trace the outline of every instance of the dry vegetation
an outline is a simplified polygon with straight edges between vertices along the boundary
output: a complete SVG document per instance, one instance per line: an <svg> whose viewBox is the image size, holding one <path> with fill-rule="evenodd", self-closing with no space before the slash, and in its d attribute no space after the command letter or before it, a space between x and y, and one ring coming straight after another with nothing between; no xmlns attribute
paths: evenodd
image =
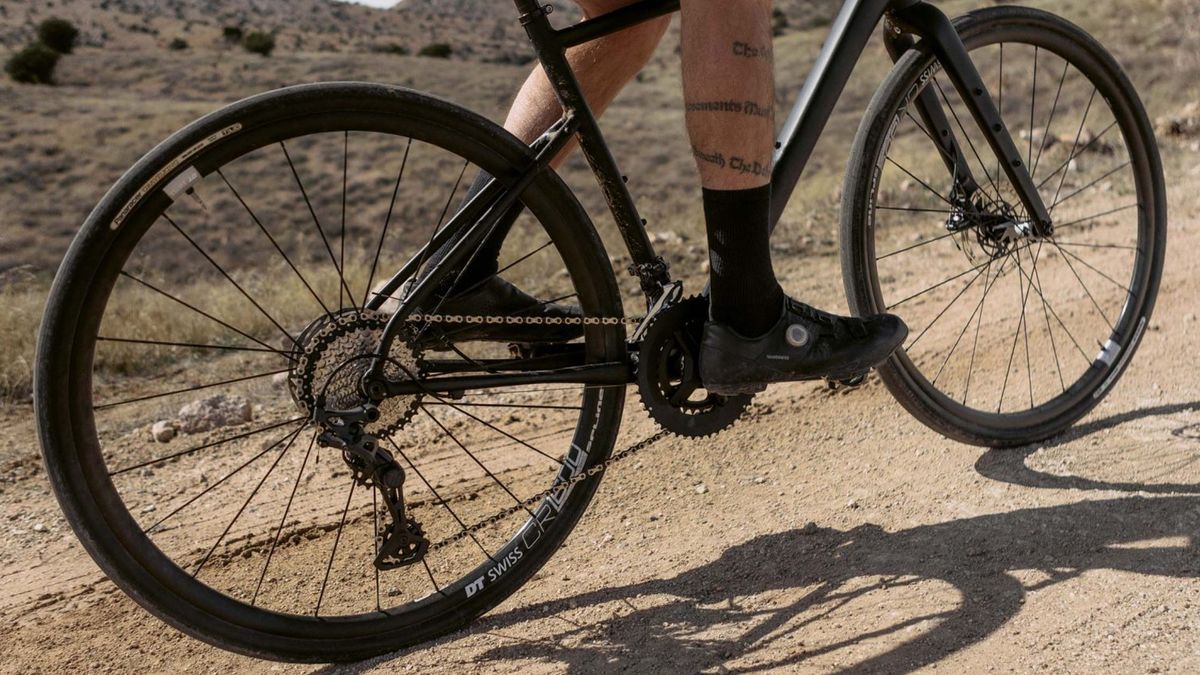
<svg viewBox="0 0 1200 675"><path fill-rule="evenodd" d="M127 165L184 123L237 98L284 85L332 79L384 81L435 92L498 119L528 67L512 64L512 55L524 54L519 29L506 2L486 7L470 1L450 13L442 0L411 0L392 12L314 0L303 4L229 0L215 5L185 1L150 3L133 0L72 0L50 8L38 2L0 4L0 44L8 51L21 44L37 21L52 12L80 23L83 45L60 65L57 88L0 84L0 270L0 395L10 400L27 398L35 328L48 281L80 222ZM675 36L670 36L652 64L613 108L604 126L649 220L680 272L697 277L703 252L694 174L681 122ZM1191 48L1200 33L1196 4L1185 0L1146 1L1135 14L1123 3L1070 2L1037 2L1072 17L1110 44L1144 93L1153 117L1174 115L1196 97L1192 84L1200 68ZM832 255L837 251L836 226L845 153L866 102L889 65L878 48L863 61L775 238L779 255ZM792 99L823 37L834 3L780 2L791 19L777 46L781 103ZM617 264L623 262L603 202L578 157L563 172L599 225ZM226 24L280 31L280 49L266 60L228 47L219 35ZM435 39L450 42L463 66L449 67L445 61L378 53L380 45L403 45L413 49ZM1169 164L1178 167L1195 148L1190 137L1167 139ZM193 47L186 51L169 51L167 43L184 36ZM976 5L958 0L944 4L951 13ZM118 372L127 366L116 357L108 364Z"/></svg>

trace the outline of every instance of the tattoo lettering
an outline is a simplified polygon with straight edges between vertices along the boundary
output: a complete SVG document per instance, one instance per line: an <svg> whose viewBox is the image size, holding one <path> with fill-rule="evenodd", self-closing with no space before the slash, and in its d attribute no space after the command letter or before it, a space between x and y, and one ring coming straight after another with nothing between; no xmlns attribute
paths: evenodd
<svg viewBox="0 0 1200 675"><path fill-rule="evenodd" d="M738 57L753 59L773 59L773 48L771 44L761 45L754 45L744 42L733 42L733 54Z"/></svg>
<svg viewBox="0 0 1200 675"><path fill-rule="evenodd" d="M693 148L693 154L698 161L709 164L741 174L746 174L763 177L772 176L771 163L747 159L737 156L731 156L727 158L724 154L718 151L709 153Z"/></svg>
<svg viewBox="0 0 1200 675"><path fill-rule="evenodd" d="M769 119L774 119L774 111L772 107L764 106L752 101L722 100L724 101L710 101L690 103L686 104L686 111L691 112L721 112L741 114Z"/></svg>

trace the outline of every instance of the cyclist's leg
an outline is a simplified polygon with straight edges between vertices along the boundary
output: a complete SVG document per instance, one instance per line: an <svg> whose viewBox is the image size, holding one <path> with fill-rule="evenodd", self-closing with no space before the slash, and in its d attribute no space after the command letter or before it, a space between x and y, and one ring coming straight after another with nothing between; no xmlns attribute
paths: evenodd
<svg viewBox="0 0 1200 675"><path fill-rule="evenodd" d="M771 0L682 0L682 56L687 125L703 188L712 270L711 299L713 317L747 335L762 335L777 321L784 296L772 270L769 243L770 180L774 145L774 88L771 17Z"/></svg>
<svg viewBox="0 0 1200 675"><path fill-rule="evenodd" d="M701 375L707 389L722 395L760 391L770 382L827 377L841 379L857 375L885 360L903 340L908 331L897 318L884 316L863 320L836 317L787 300L773 273L769 243L770 180L774 147L774 92L771 19L771 0L682 0L684 81L688 128L702 180L711 262L711 320L706 327L700 361Z"/></svg>
<svg viewBox="0 0 1200 675"><path fill-rule="evenodd" d="M669 24L670 17L663 17L569 50L568 59L594 112L601 115L624 87L645 65L654 52ZM516 96L505 123L504 127L524 142L531 143L561 117L562 110L554 90L539 65L532 72ZM460 287L465 288L495 273L505 237L522 210L518 207L512 211L498 227L496 234L483 246L471 267L465 271ZM631 4L637 0L575 0L587 18L595 17ZM485 185L489 177L481 174L476 178L467 194L467 200ZM576 144L573 140L553 162L556 167L574 150Z"/></svg>

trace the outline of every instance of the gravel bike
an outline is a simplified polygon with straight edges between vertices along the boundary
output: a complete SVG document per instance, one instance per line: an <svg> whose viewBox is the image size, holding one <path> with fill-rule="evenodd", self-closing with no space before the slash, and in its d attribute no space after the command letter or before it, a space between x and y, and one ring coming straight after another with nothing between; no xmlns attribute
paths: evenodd
<svg viewBox="0 0 1200 675"><path fill-rule="evenodd" d="M36 365L36 412L48 475L72 526L91 555L122 589L165 622L217 646L261 657L305 661L358 659L420 643L464 626L530 581L576 525L607 467L671 433L702 438L732 425L750 400L709 395L697 377L695 359L705 300L686 297L650 241L630 191L563 55L566 49L678 9L678 0L651 0L558 30L536 0L514 0L521 21L567 112L530 147L475 113L426 94L381 84L333 83L293 87L253 97L202 118L165 141L128 171L90 215L62 264L47 306ZM852 148L842 199L841 241L845 289L853 312L898 312L913 329L908 342L878 373L902 406L938 432L967 443L1007 447L1042 439L1069 427L1111 390L1139 345L1154 303L1165 249L1166 200L1156 141L1137 93L1113 57L1082 29L1047 12L1013 6L991 7L954 19L918 0L847 0L780 135L774 177L777 223L859 57L880 25L894 67L870 103ZM525 211L506 244L503 274L548 301L578 303L585 335L567 344L456 342L456 332L479 323L538 323L525 316L461 316L440 312L440 290L486 240L499 216L519 203ZM593 223L547 161L575 137L602 187L642 292L629 319L612 265ZM171 420L180 403L214 393L248 412L235 426ZM614 453L629 384L663 430ZM480 170L496 178L460 207L462 184Z"/></svg>

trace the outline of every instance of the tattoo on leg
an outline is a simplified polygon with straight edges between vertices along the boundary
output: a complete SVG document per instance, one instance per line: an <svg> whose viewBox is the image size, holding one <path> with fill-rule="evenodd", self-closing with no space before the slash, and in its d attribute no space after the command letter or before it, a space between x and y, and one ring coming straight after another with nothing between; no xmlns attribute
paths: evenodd
<svg viewBox="0 0 1200 675"><path fill-rule="evenodd" d="M774 110L772 106L763 106L753 101L722 100L686 103L686 112L720 112L740 114L768 119L774 119Z"/></svg>
<svg viewBox="0 0 1200 675"><path fill-rule="evenodd" d="M727 157L721 151L705 152L693 147L694 157L699 161L741 174L747 174L762 177L769 177L772 173L771 162L748 159L734 155Z"/></svg>
<svg viewBox="0 0 1200 675"><path fill-rule="evenodd" d="M771 44L759 45L753 45L749 43L740 41L733 42L733 54L738 57L753 59L764 59L771 60L773 57L773 48Z"/></svg>

